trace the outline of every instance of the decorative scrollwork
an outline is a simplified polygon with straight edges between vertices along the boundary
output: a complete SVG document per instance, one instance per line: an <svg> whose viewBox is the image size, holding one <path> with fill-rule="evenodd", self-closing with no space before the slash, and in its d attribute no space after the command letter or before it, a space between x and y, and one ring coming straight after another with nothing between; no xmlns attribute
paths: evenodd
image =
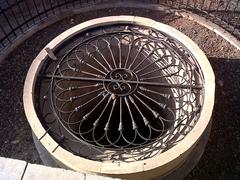
<svg viewBox="0 0 240 180"><path fill-rule="evenodd" d="M121 68L119 68L110 72L105 78L107 79L111 79L113 81L109 82L105 82L104 84L105 88L109 93L119 96L124 96L128 95L132 93L136 90L137 86L137 84L133 84L127 83L132 80L134 81L138 81L138 79L137 75L132 72L129 71L129 70ZM121 81L118 81L119 80Z"/></svg>

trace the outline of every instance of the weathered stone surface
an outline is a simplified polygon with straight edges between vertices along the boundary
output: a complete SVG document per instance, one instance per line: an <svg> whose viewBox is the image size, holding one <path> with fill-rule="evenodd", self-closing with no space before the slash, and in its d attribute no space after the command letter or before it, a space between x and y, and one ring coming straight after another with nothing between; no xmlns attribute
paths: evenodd
<svg viewBox="0 0 240 180"><path fill-rule="evenodd" d="M40 165L30 164L28 164L27 168L23 177L23 180L36 180L40 179L47 180L76 180L76 179L80 180L84 180L85 178L85 174L81 173L79 173L68 170L57 168L53 168Z"/></svg>
<svg viewBox="0 0 240 180"><path fill-rule="evenodd" d="M108 177L100 176L88 174L86 174L85 179L86 180L122 180L118 178L114 178Z"/></svg>
<svg viewBox="0 0 240 180"><path fill-rule="evenodd" d="M0 157L0 179L3 180L21 180L21 178L24 172L24 170L27 164L25 161L17 160L8 158Z"/></svg>

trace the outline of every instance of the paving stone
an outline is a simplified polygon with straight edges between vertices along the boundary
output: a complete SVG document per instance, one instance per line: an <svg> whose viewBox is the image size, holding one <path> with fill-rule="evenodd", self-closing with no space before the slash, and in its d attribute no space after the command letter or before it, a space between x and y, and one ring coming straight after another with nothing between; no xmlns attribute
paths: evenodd
<svg viewBox="0 0 240 180"><path fill-rule="evenodd" d="M24 172L24 170L27 164L25 161L17 160L8 158L0 157L0 180L21 180L21 178Z"/></svg>
<svg viewBox="0 0 240 180"><path fill-rule="evenodd" d="M28 165L22 180L61 180L84 180L85 178L85 174L81 173L79 173L68 170L57 168L53 168L40 165L32 164L28 164Z"/></svg>
<svg viewBox="0 0 240 180"><path fill-rule="evenodd" d="M85 180L122 180L118 178L114 178L108 177L100 176L88 174L86 174Z"/></svg>

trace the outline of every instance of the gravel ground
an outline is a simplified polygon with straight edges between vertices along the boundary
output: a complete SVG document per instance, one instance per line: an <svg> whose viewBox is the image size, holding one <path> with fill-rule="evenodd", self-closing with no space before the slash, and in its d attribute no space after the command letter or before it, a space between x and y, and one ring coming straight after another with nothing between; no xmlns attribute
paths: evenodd
<svg viewBox="0 0 240 180"><path fill-rule="evenodd" d="M85 14L71 17L54 24L35 34L12 52L0 66L0 137L0 141L1 147L0 152L0 156L22 159L32 163L42 163L34 146L31 135L31 131L24 114L22 99L22 91L25 77L28 69L33 59L43 47L57 35L70 27L88 19L108 15L129 14L149 17L168 24L180 30L194 40L207 55L212 66L216 77L216 93L215 106L213 114L213 122L211 135L204 154L199 163L194 169L186 178L187 180L194 179L229 179L234 180L240 179L240 123L239 119L240 109L240 105L239 101L240 97L240 52L220 37L217 36L212 32L193 22L167 14L163 14L158 12L146 10L130 10L125 8L124 10L118 9L108 10L86 13Z"/></svg>

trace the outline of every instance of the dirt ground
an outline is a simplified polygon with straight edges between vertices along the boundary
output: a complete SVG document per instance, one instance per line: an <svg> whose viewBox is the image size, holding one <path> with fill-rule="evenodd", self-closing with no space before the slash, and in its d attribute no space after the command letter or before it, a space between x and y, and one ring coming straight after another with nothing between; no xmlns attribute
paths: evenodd
<svg viewBox="0 0 240 180"><path fill-rule="evenodd" d="M220 37L216 36L214 33L195 23L169 14L164 14L159 12L140 9L133 11L125 8L124 10L120 9L113 9L95 12L91 12L65 19L46 28L35 34L12 52L0 66L0 146L0 156L25 160L32 163L41 163L41 162L32 140L31 131L24 114L22 98L23 86L27 71L32 61L41 49L50 41L60 33L69 28L79 23L92 18L110 15L129 14L149 17L168 24L178 29L194 40L207 55L216 76L216 94L211 135L204 154L198 164L194 169L186 178L187 180L194 179L229 179L234 180L240 179L240 113L240 52Z"/></svg>

